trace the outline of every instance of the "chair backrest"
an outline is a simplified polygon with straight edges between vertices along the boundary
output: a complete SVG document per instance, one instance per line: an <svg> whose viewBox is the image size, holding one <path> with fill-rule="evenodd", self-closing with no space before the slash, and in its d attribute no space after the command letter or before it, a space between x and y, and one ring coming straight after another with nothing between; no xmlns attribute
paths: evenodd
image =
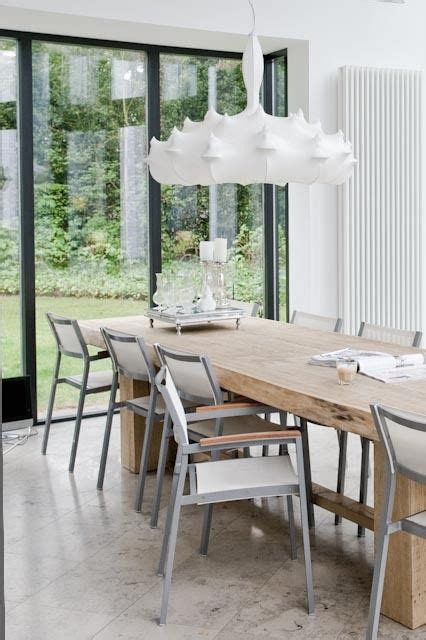
<svg viewBox="0 0 426 640"><path fill-rule="evenodd" d="M295 310L292 315L290 322L295 325L318 330L332 332L340 332L342 325L342 319L340 318L318 315Z"/></svg>
<svg viewBox="0 0 426 640"><path fill-rule="evenodd" d="M390 470L392 474L398 472L418 482L426 484L426 415L419 415L375 404L371 408L377 431L386 451Z"/></svg>
<svg viewBox="0 0 426 640"><path fill-rule="evenodd" d="M166 365L171 375L180 397L198 404L221 404L223 401L223 395L209 360L207 356L171 350L159 344L155 345L161 365Z"/></svg>
<svg viewBox="0 0 426 640"><path fill-rule="evenodd" d="M155 376L155 369L151 358L142 337L128 334L102 327L101 331L105 341L106 346L110 355L115 371L129 378L148 381L153 385Z"/></svg>
<svg viewBox="0 0 426 640"><path fill-rule="evenodd" d="M164 364L155 378L155 382L159 391L162 395L168 412L172 420L173 425L174 437L178 444L189 444L187 428L187 423L184 409L177 390L170 372Z"/></svg>
<svg viewBox="0 0 426 640"><path fill-rule="evenodd" d="M241 309L249 316L256 317L260 306L259 303L253 303L236 300L230 300L233 307Z"/></svg>
<svg viewBox="0 0 426 640"><path fill-rule="evenodd" d="M72 357L85 358L89 356L88 350L77 321L69 318L60 316L48 311L46 316L56 342L59 351L64 354Z"/></svg>
<svg viewBox="0 0 426 640"><path fill-rule="evenodd" d="M357 335L371 340L387 342L409 347L419 347L422 339L422 331L402 330L363 322L362 321Z"/></svg>

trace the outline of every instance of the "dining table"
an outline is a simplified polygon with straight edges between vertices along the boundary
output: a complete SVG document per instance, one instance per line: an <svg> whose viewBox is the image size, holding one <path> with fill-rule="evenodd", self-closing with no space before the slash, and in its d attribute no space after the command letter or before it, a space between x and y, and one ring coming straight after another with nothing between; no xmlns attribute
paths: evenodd
<svg viewBox="0 0 426 640"><path fill-rule="evenodd" d="M426 381L412 381L387 384L358 373L351 385L338 385L335 368L311 365L308 360L314 355L349 347L370 351L390 353L396 356L421 350L354 336L309 329L283 322L244 316L237 331L234 324L217 322L185 328L178 336L174 327L157 321L151 327L148 317L134 316L79 320L80 329L87 344L100 348L105 348L100 328L104 327L143 337L155 363L159 364L154 345L158 343L173 349L207 355L223 389L298 416L308 422L310 430L320 425L349 432L366 438L374 443L374 506L362 504L329 488L312 482L312 500L314 504L373 531L377 531L383 497L386 469L386 455L373 422L370 406L374 402L426 416ZM391 535L382 606L382 613L411 629L426 624L426 540L401 532ZM121 412L121 459L124 467L137 474L144 431L144 419L123 408ZM426 487L399 475L393 516L398 519L426 510ZM120 392L122 400L148 393L145 383L120 377ZM161 435L161 427L155 430L149 468L155 469ZM311 461L317 453L311 447Z"/></svg>

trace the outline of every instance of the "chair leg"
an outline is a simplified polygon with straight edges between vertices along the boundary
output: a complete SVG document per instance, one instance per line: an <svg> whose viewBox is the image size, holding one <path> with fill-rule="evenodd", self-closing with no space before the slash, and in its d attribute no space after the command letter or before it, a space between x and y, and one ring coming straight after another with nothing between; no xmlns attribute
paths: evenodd
<svg viewBox="0 0 426 640"><path fill-rule="evenodd" d="M376 557L371 594L367 632L366 636L366 640L376 640L378 631L383 590L390 534L382 532L376 551Z"/></svg>
<svg viewBox="0 0 426 640"><path fill-rule="evenodd" d="M348 434L346 431L338 430L339 450L338 472L337 481L337 493L344 495L345 483L346 470L347 448ZM335 524L336 526L342 523L342 517L336 514L335 517Z"/></svg>
<svg viewBox="0 0 426 640"><path fill-rule="evenodd" d="M287 412L283 411L280 411L279 414L280 422L280 426L284 428L287 426ZM279 446L279 455L284 455L288 454L288 448L287 444L283 444Z"/></svg>
<svg viewBox="0 0 426 640"><path fill-rule="evenodd" d="M296 534L294 514L293 501L293 497L291 494L286 496L287 500L287 506L289 527L290 539L290 556L292 560L297 560L297 551Z"/></svg>
<svg viewBox="0 0 426 640"><path fill-rule="evenodd" d="M297 441L296 444L297 466L299 480L299 490L301 517L305 567L307 593L308 613L313 614L315 610L315 604L313 584L312 567L310 544L309 522L308 511L308 506L305 476L305 467L303 457L303 441L300 445Z"/></svg>
<svg viewBox="0 0 426 640"><path fill-rule="evenodd" d="M204 508L204 514L202 534L200 548L200 555L207 556L208 550L211 527L212 518L213 510L213 504L207 504Z"/></svg>
<svg viewBox="0 0 426 640"><path fill-rule="evenodd" d="M307 504L309 528L315 528L315 523L314 508L312 500L312 485L310 459L309 444L308 424L306 419L300 417L300 428L302 436L304 471L305 482L306 486Z"/></svg>
<svg viewBox="0 0 426 640"><path fill-rule="evenodd" d="M179 473L177 464L175 462L175 468L173 476L171 492L170 499L168 507L166 520L163 539L159 565L157 573L160 576L164 576L164 569L167 555L168 545L169 536L173 513L174 505L175 504L179 478Z"/></svg>
<svg viewBox="0 0 426 640"><path fill-rule="evenodd" d="M144 491L148 467L149 455L151 448L152 437L154 425L155 411L157 392L153 384L151 389L148 413L145 422L145 430L142 449L141 453L138 485L136 493L134 507L136 512L140 512L142 507Z"/></svg>
<svg viewBox="0 0 426 640"><path fill-rule="evenodd" d="M155 492L151 512L150 527L155 529L158 525L158 521L161 498L166 465L167 463L169 444L171 433L171 420L167 413L164 419L161 444L157 469Z"/></svg>
<svg viewBox="0 0 426 640"><path fill-rule="evenodd" d="M360 486L359 501L362 505L367 503L368 486L369 466L370 441L368 439L361 437L362 456L361 457L361 465ZM365 537L365 530L362 526L358 525L358 537Z"/></svg>
<svg viewBox="0 0 426 640"><path fill-rule="evenodd" d="M97 489L102 490L103 486L110 439L111 430L113 418L116 399L116 395L118 384L118 378L116 374L114 374L111 390L107 416L102 449L99 471L98 474Z"/></svg>
<svg viewBox="0 0 426 640"><path fill-rule="evenodd" d="M51 421L52 417L58 379L61 359L61 353L58 351L54 369L54 371L50 393L46 418L45 427L43 438L41 451L43 455L46 455L47 448L50 431Z"/></svg>
<svg viewBox="0 0 426 640"><path fill-rule="evenodd" d="M89 370L88 365L85 365L80 392L77 412L74 431L73 440L70 458L69 467L69 472L73 473L74 469L76 456L78 445L82 418L86 392L88 374Z"/></svg>
<svg viewBox="0 0 426 640"><path fill-rule="evenodd" d="M170 526L170 530L168 534L167 553L165 568L160 616L159 624L163 626L166 622L173 567L177 536L180 512L181 508L181 500L183 493L187 467L187 462L180 465L180 472L178 477L177 488L172 507L172 512Z"/></svg>

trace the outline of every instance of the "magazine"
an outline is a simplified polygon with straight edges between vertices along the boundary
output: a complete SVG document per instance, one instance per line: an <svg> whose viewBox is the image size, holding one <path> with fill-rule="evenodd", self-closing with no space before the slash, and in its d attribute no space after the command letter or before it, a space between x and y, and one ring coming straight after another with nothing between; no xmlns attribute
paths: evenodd
<svg viewBox="0 0 426 640"><path fill-rule="evenodd" d="M347 347L347 348L336 351L313 356L309 361L310 364L332 367L335 367L337 362L347 360L355 360L358 364L358 372L367 376L381 381L387 383L392 383L405 382L411 380L426 380L426 366L424 354L420 353L414 353L399 355L394 355L382 352L364 351Z"/></svg>
<svg viewBox="0 0 426 640"><path fill-rule="evenodd" d="M355 360L359 363L360 360L367 361L367 359L376 358L381 360L394 357L390 355L382 352L365 351L348 347L343 349L318 355L313 356L309 361L310 364L330 367L335 367L337 362L349 359Z"/></svg>

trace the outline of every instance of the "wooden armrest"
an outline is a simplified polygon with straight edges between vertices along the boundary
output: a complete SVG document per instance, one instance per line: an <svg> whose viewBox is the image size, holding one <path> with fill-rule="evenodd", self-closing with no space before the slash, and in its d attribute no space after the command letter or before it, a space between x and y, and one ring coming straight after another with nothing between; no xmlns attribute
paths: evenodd
<svg viewBox="0 0 426 640"><path fill-rule="evenodd" d="M206 447L214 445L262 440L301 437L301 432L296 429L293 430L285 430L264 432L260 432L245 434L239 434L225 435L214 437L200 439L199 445Z"/></svg>
<svg viewBox="0 0 426 640"><path fill-rule="evenodd" d="M261 403L254 401L247 400L243 402L229 402L224 404L218 405L214 405L200 406L195 409L196 413L200 413L214 411L221 411L229 409L239 409L250 408L258 406L260 407L265 406Z"/></svg>
<svg viewBox="0 0 426 640"><path fill-rule="evenodd" d="M102 350L93 355L92 354L89 358L91 361L109 358L110 356L109 352L106 350Z"/></svg>

